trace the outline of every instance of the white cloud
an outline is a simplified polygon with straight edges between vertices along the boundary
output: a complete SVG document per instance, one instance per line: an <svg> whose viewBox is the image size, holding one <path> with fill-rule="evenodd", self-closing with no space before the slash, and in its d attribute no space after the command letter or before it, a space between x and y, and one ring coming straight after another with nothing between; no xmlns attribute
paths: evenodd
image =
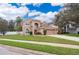
<svg viewBox="0 0 79 59"><path fill-rule="evenodd" d="M28 16L34 16L41 15L43 13L35 10L34 10L30 12L29 12Z"/></svg>
<svg viewBox="0 0 79 59"><path fill-rule="evenodd" d="M12 6L11 4L4 3L6 4L0 4L0 17L1 17L7 20L11 20L11 19L15 20L17 16L23 17L21 16L24 16L27 12L29 17L33 16L37 16L32 19L35 19L43 21L50 22L54 19L56 14L57 14L57 12L53 12L51 11L47 13L45 13L38 11L34 10L30 11L27 7L23 6L22 6L18 8L16 6ZM34 4L37 5L39 4ZM24 5L26 5L25 3Z"/></svg>
<svg viewBox="0 0 79 59"><path fill-rule="evenodd" d="M39 7L42 3L33 3L33 6Z"/></svg>
<svg viewBox="0 0 79 59"><path fill-rule="evenodd" d="M65 5L62 3L51 3L51 6L61 6L61 7Z"/></svg>
<svg viewBox="0 0 79 59"><path fill-rule="evenodd" d="M20 6L23 6L33 4L31 3L16 3Z"/></svg>
<svg viewBox="0 0 79 59"><path fill-rule="evenodd" d="M11 6L11 4L6 4L8 3L4 4L0 4L0 17L1 17L7 20L12 20L10 19L16 20L14 19L18 16L22 17L23 16L29 11L28 8L24 7L22 7L16 8L15 6Z"/></svg>
<svg viewBox="0 0 79 59"><path fill-rule="evenodd" d="M42 22L46 21L44 22L50 22L55 19L55 14L56 16L57 12L51 12L51 11L47 13L43 13L38 11L34 11L30 13L29 12L29 16L39 15L33 18L34 19L41 20Z"/></svg>
<svg viewBox="0 0 79 59"><path fill-rule="evenodd" d="M23 6L32 4L34 6L38 7L43 3L16 3L20 6Z"/></svg>

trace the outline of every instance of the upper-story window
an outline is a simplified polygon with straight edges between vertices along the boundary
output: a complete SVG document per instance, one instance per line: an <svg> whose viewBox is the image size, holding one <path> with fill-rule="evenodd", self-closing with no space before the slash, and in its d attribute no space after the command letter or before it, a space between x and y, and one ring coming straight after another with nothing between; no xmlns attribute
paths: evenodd
<svg viewBox="0 0 79 59"><path fill-rule="evenodd" d="M29 23L25 23L26 28L27 27L30 27L30 24Z"/></svg>
<svg viewBox="0 0 79 59"><path fill-rule="evenodd" d="M29 23L26 23L26 25L29 25Z"/></svg>
<svg viewBox="0 0 79 59"><path fill-rule="evenodd" d="M29 25L29 23L26 23L26 25Z"/></svg>
<svg viewBox="0 0 79 59"><path fill-rule="evenodd" d="M27 26L31 25L29 23L25 23L26 27Z"/></svg>
<svg viewBox="0 0 79 59"><path fill-rule="evenodd" d="M34 29L35 27L37 29L39 25L37 24L39 23L35 23L34 25Z"/></svg>
<svg viewBox="0 0 79 59"><path fill-rule="evenodd" d="M75 28L75 24L69 24L69 28Z"/></svg>

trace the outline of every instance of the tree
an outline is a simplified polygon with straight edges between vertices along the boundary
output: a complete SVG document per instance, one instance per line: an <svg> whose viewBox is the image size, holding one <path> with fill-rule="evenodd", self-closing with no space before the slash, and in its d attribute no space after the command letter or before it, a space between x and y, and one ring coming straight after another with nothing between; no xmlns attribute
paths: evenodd
<svg viewBox="0 0 79 59"><path fill-rule="evenodd" d="M9 22L9 26L8 24L9 31L14 31L15 22L12 20L10 20Z"/></svg>
<svg viewBox="0 0 79 59"><path fill-rule="evenodd" d="M22 19L19 17L17 17L15 23L16 23L15 28L15 30L20 31L22 30L22 26L21 25Z"/></svg>
<svg viewBox="0 0 79 59"><path fill-rule="evenodd" d="M8 30L8 22L5 20L1 18L0 19L0 31L4 36L5 34Z"/></svg>
<svg viewBox="0 0 79 59"><path fill-rule="evenodd" d="M15 26L15 30L20 31L22 30L22 26Z"/></svg>
<svg viewBox="0 0 79 59"><path fill-rule="evenodd" d="M60 30L64 31L63 30L63 27L67 25L70 21L72 22L76 22L74 23L79 24L79 4L77 3L78 4L72 3L68 3L70 4L65 4L63 9L56 15L56 19L55 24L59 26Z"/></svg>
<svg viewBox="0 0 79 59"><path fill-rule="evenodd" d="M17 26L21 21L22 23L22 19L18 16L16 19Z"/></svg>

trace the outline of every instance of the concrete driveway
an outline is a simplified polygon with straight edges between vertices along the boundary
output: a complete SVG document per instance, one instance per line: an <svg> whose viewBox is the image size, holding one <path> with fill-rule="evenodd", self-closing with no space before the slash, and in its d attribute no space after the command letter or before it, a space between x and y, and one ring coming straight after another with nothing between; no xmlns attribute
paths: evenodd
<svg viewBox="0 0 79 59"><path fill-rule="evenodd" d="M26 49L15 47L4 45L0 45L0 55L51 55L48 53L37 51Z"/></svg>
<svg viewBox="0 0 79 59"><path fill-rule="evenodd" d="M79 41L79 37L68 36L64 35L47 35L50 36L60 38L70 40L77 41L78 42Z"/></svg>

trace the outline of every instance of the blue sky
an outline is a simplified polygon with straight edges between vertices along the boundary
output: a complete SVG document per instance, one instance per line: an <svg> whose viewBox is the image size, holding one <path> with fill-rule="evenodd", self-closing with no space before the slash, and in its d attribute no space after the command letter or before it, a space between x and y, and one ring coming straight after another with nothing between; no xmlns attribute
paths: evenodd
<svg viewBox="0 0 79 59"><path fill-rule="evenodd" d="M0 16L8 20L12 20L10 19L15 20L17 16L19 16L26 20L26 19L30 18L39 20L44 21L49 21L50 23L51 19L54 19L55 18L55 14L57 14L62 7L63 9L63 4L49 3L3 3L5 4L0 4L0 8L1 12L0 10Z"/></svg>
<svg viewBox="0 0 79 59"><path fill-rule="evenodd" d="M59 11L61 7L62 8L63 7L59 5L55 6L52 6L51 3L44 3L38 6L33 6L33 4L26 4L25 6L29 8L31 10L35 10L40 11L46 13L50 11L55 12L55 11ZM21 7L16 3L9 3L13 6L16 6L17 8Z"/></svg>

